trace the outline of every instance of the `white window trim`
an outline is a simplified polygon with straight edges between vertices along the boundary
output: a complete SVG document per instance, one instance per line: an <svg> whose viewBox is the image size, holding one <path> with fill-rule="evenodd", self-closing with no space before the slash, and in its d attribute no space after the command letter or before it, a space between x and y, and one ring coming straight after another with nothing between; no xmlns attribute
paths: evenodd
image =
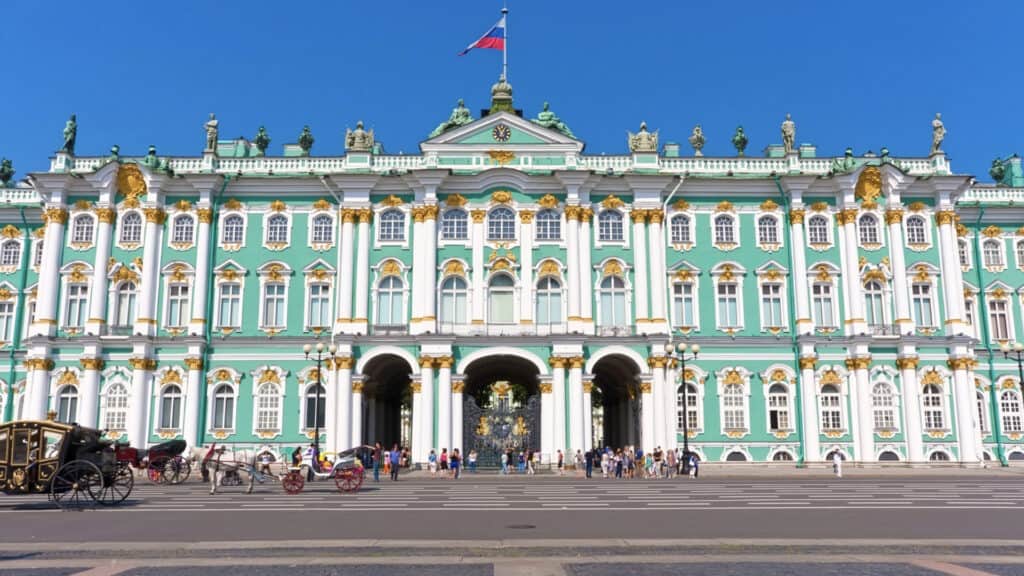
<svg viewBox="0 0 1024 576"><path fill-rule="evenodd" d="M154 418L151 425L154 432L158 434L162 433L164 434L171 433L178 435L183 431L188 407L187 392L187 375L182 371L170 368L166 368L155 374L154 383L159 382L166 373L172 370L177 373L181 382L171 382L155 385L153 390L154 414ZM176 427L164 428L160 426L163 416L163 398L165 390L171 386L177 386L180 391L181 407L179 415L179 420Z"/></svg>
<svg viewBox="0 0 1024 576"><path fill-rule="evenodd" d="M607 330L617 326L627 327L634 325L633 310L633 286L630 280L630 273L633 269L624 261L617 258L607 258L594 266L597 278L593 285L595 296L595 325L599 333L602 328ZM612 261L617 262L621 269L621 274L617 276L623 281L625 294L624 322L622 325L608 326L603 326L602 300L601 285L604 280L610 276L603 273L606 264Z"/></svg>
<svg viewBox="0 0 1024 576"><path fill-rule="evenodd" d="M518 211L512 204L498 204L487 207L487 211L484 221L484 240L486 245L493 247L498 244L518 244L521 234L520 229L521 223ZM497 211L502 209L510 211L513 217L512 222L512 238L492 239L490 236L490 228L492 215Z"/></svg>
<svg viewBox="0 0 1024 576"><path fill-rule="evenodd" d="M1000 342L1001 340L995 339L991 316L992 308L993 301L1005 301L1007 314L1008 336L1007 341L1012 342L1016 340L1016 336L1014 306L1015 300L1019 301L1019 295L1017 299L1012 298L1014 292L1009 287L997 281L986 289L985 308L986 320L989 326L989 336L993 338L993 341ZM996 294L1001 288L1003 295L998 297Z"/></svg>
<svg viewBox="0 0 1024 576"><path fill-rule="evenodd" d="M115 434L108 434L109 437L118 438L122 436L127 430L128 415L132 409L132 375L124 366L105 369L103 373L103 384L100 389L99 408L98 412L99 416L98 427L102 429L106 429L106 423L109 409L108 402L108 397L110 390L114 385L119 384L123 385L126 392L127 404L125 411L126 416L124 429L109 429Z"/></svg>
<svg viewBox="0 0 1024 576"><path fill-rule="evenodd" d="M580 235L580 242L581 248L586 247L588 240L594 248L598 248L608 246L615 246L629 249L631 245L632 227L631 212L626 205L616 208L606 208L594 206L598 208L594 211L590 224L590 239ZM607 212L617 212L621 218L622 228L622 241L606 240L600 240L599 220L600 214ZM564 236L568 236L563 227Z"/></svg>
<svg viewBox="0 0 1024 576"><path fill-rule="evenodd" d="M436 230L437 238L437 245L440 247L453 246L462 246L467 248L471 247L473 235L473 222L469 207L465 206L456 206L448 207L438 213ZM463 212L466 217L466 237L463 239L449 239L444 237L443 229L444 215L450 212Z"/></svg>
<svg viewBox="0 0 1024 576"><path fill-rule="evenodd" d="M566 242L567 232L567 223L564 212L558 208L539 208L536 211L531 229L535 245L554 246L564 247ZM537 236L538 228L537 223L537 219L540 213L548 210L552 211L558 216L559 224L559 235L558 239L542 239Z"/></svg>
<svg viewBox="0 0 1024 576"><path fill-rule="evenodd" d="M189 211L179 211L172 214L169 218L167 230L168 247L177 251L186 251L192 249L196 244L196 236L198 232L199 223L196 214ZM177 221L185 217L190 217L193 224L191 238L191 242L177 242L174 240Z"/></svg>
<svg viewBox="0 0 1024 576"><path fill-rule="evenodd" d="M887 228L884 223L884 219L883 214L876 210L863 210L857 215L856 226L856 233L857 243L860 248L867 251L876 251L885 247L886 243L885 233ZM861 228L861 219L869 215L875 218L875 222L876 234L878 238L878 243L864 243L860 235Z"/></svg>
<svg viewBox="0 0 1024 576"><path fill-rule="evenodd" d="M191 321L195 279L193 266L184 261L173 261L164 266L161 271L163 287L161 323L165 330L178 328L186 329ZM171 284L185 284L189 287L186 311L187 316L180 327L169 327L170 289ZM175 280L174 275L179 271L185 277L180 280Z"/></svg>
<svg viewBox="0 0 1024 576"><path fill-rule="evenodd" d="M717 330L722 331L732 330L736 332L742 331L745 327L744 300L744 296L743 281L746 274L746 270L734 262L724 262L714 267L710 272L712 279L714 299L713 300L715 312L715 325ZM730 266L729 269L733 277L726 282L735 283L737 287L736 293L737 301L737 323L740 325L735 327L723 326L721 317L719 313L718 288L723 281L723 276L726 275L726 266Z"/></svg>
<svg viewBox="0 0 1024 576"><path fill-rule="evenodd" d="M874 278L865 278L864 273L868 272L868 269L864 269L861 276L860 293L856 296L861 298L864 307L865 315L864 321L868 325L869 329L872 325L867 317L867 293L865 287L868 282L876 282L880 284L881 290L881 326L888 326L894 323L892 316L894 312L891 305L892 301L892 279L883 269L884 279Z"/></svg>
<svg viewBox="0 0 1024 576"><path fill-rule="evenodd" d="M685 431L678 426L679 421L678 412L678 397L679 389L687 384L688 382L693 384L697 392L697 421L695 425L687 420L687 424L693 427L692 437L701 434L705 431L704 426L705 422L704 405L706 373L694 366L691 366L686 369L692 371L696 379L689 381L683 380L681 383L679 378L673 378L673 382L676 392L676 404L672 407L674 408L672 416L676 425L676 433L681 435Z"/></svg>
<svg viewBox="0 0 1024 576"><path fill-rule="evenodd" d="M404 204L397 206L391 206L383 205L373 207L374 214L372 235L375 249L379 249L386 246L408 248L410 244L411 230L411 209L409 204ZM403 240L381 240L381 217L384 213L393 210L397 210L403 214ZM469 220L470 236L472 236L472 219ZM485 223L484 235L486 238L486 221Z"/></svg>
<svg viewBox="0 0 1024 576"><path fill-rule="evenodd" d="M690 270L692 274L691 279L686 280L675 278L674 275L670 275L668 283L668 291L670 320L674 329L683 329L684 332L699 332L701 323L700 304L700 298L699 294L700 286L699 278L700 272L695 270ZM691 326L678 326L673 323L676 316L676 305L674 295L674 286L678 284L688 284L692 286L693 309L693 322Z"/></svg>
<svg viewBox="0 0 1024 576"><path fill-rule="evenodd" d="M755 215L754 222L754 229L755 241L758 248L766 252L773 253L778 251L785 246L785 237L782 224L783 220L781 213L777 210L759 212ZM776 236L779 241L775 243L762 243L760 236L760 221L766 217L771 217L775 219Z"/></svg>
<svg viewBox="0 0 1024 576"><path fill-rule="evenodd" d="M236 252L245 246L245 242L248 231L248 220L247 213L240 209L238 210L226 210L220 214L218 226L218 242L220 249L229 252ZM224 238L225 234L225 223L229 216L239 216L242 220L242 243L226 243Z"/></svg>
<svg viewBox="0 0 1024 576"><path fill-rule="evenodd" d="M39 273L43 260L45 260L45 247L43 238L34 238L31 242L30 265L33 272ZM36 254L38 250L42 253L37 266L36 262Z"/></svg>
<svg viewBox="0 0 1024 576"><path fill-rule="evenodd" d="M950 435L954 428L954 423L951 417L951 409L953 400L952 393L953 382L951 373L944 366L927 366L918 369L918 377L919 395L918 408L922 430L926 436L930 434L941 432L943 437ZM942 378L942 383L937 385L941 388L943 428L926 428L924 398L924 388L930 384L923 383L926 373L936 371Z"/></svg>
<svg viewBox="0 0 1024 576"><path fill-rule="evenodd" d="M810 300L811 316L811 320L816 330L825 330L836 331L839 329L842 319L839 313L839 290L836 276L831 276L829 280L825 281L809 276L808 279L808 292ZM829 326L819 325L818 319L814 317L814 287L819 284L830 286L831 298L831 312L833 320L833 324Z"/></svg>
<svg viewBox="0 0 1024 576"><path fill-rule="evenodd" d="M113 232L115 236L115 245L119 248L126 251L135 251L142 247L145 241L147 220L140 209L129 209L125 210L119 210L117 214L117 225ZM140 228L140 238L139 242L122 242L123 221L131 213L137 213L141 221ZM96 227L94 228L94 240L95 236Z"/></svg>
<svg viewBox="0 0 1024 576"><path fill-rule="evenodd" d="M288 209L279 211L270 210L263 215L262 224L263 228L261 242L262 247L268 250L275 251L280 251L284 250L292 245L294 233L293 225L294 223L293 216ZM280 215L286 219L286 231L287 237L286 241L282 243L272 242L269 241L269 220Z"/></svg>
<svg viewBox="0 0 1024 576"><path fill-rule="evenodd" d="M761 373L764 417L766 432L780 438L788 436L797 430L795 396L796 378L791 369L781 365L773 365ZM771 408L769 399L770 395L770 390L775 384L780 384L786 388L788 428L775 431L771 430L771 421L770 416ZM772 376L779 369L785 374L785 380L772 380Z"/></svg>
<svg viewBox="0 0 1024 576"><path fill-rule="evenodd" d="M685 210L673 210L665 221L666 223L664 232L666 245L670 246L675 250L679 252L686 252L692 249L697 244L696 231L696 214L693 210L689 208ZM682 243L674 242L672 235L672 219L678 216L685 216L688 220L689 237L691 241Z"/></svg>
<svg viewBox="0 0 1024 576"><path fill-rule="evenodd" d="M784 272L779 265L771 269L780 271L778 277L774 279L770 279L766 274L760 273L757 278L757 295L759 319L761 332L769 332L774 330L774 333L789 331L789 324L790 312L788 308L788 273ZM780 326L769 327L766 323L763 311L763 301L762 286L767 284L774 284L780 286Z"/></svg>
<svg viewBox="0 0 1024 576"><path fill-rule="evenodd" d="M259 281L259 297L258 326L261 331L278 333L286 331L288 326L290 282L294 272L287 263L278 260L267 262L259 267L256 271ZM284 304L283 308L284 316L280 326L267 326L265 315L265 287L269 284L282 284L284 288ZM272 278L276 274L279 278Z"/></svg>
<svg viewBox="0 0 1024 576"><path fill-rule="evenodd" d="M983 269L989 272L994 273L1000 272L1006 270L1008 265L1008 258L1006 252L1006 240L1001 236L985 238L981 241L981 249L982 265ZM986 252L985 245L992 242L997 243L999 257L1001 264L997 265L989 265L986 260L985 256Z"/></svg>
<svg viewBox="0 0 1024 576"><path fill-rule="evenodd" d="M285 413L284 409L286 393L286 381L282 378L279 383L258 382L258 377L254 377L253 381L252 400L252 434L256 437L262 439L272 439L281 435L284 427L284 417ZM276 428L263 429L258 427L258 415L260 411L259 404L259 391L266 383L276 387L278 404L276 411Z"/></svg>
<svg viewBox="0 0 1024 576"><path fill-rule="evenodd" d="M84 251L92 249L96 243L96 238L98 231L99 220L95 214L89 211L73 211L68 220L70 224L67 231L66 236L67 247L75 251ZM74 230L76 222L79 218L87 218L92 220L92 232L87 242L74 242Z"/></svg>
<svg viewBox="0 0 1024 576"><path fill-rule="evenodd" d="M1017 378L1010 376L1003 376L997 381L996 388L997 393L996 400L1000 432L1005 435L1013 434L1018 435L1024 434L1024 396L1016 382ZM1022 430L1018 431L1007 431L1005 424L1005 413L1003 408L1002 395L1008 392L1016 394L1018 403L1021 407L1021 412L1017 414L1022 418ZM986 421L989 425L985 432L986 436L991 434L990 411L986 403L985 417ZM986 392L981 392L986 398L988 400Z"/></svg>
<svg viewBox="0 0 1024 576"><path fill-rule="evenodd" d="M879 432L886 433L890 432L894 435L902 433L903 412L901 388L896 384L901 375L890 366L876 366L871 369L869 376L869 388L871 392L870 415L870 422L875 435L887 439L891 436L881 436ZM874 386L880 383L887 385L891 391L893 416L893 427L889 429L879 429L874 427ZM900 385L904 384L900 380Z"/></svg>
<svg viewBox="0 0 1024 576"><path fill-rule="evenodd" d="M803 228L807 247L815 251L822 252L831 249L835 244L835 231L833 223L834 217L830 211L827 209L822 211L813 211L807 215ZM826 225L826 243L820 243L812 242L810 234L810 220L816 217L821 217L825 219Z"/></svg>
<svg viewBox="0 0 1024 576"><path fill-rule="evenodd" d="M731 438L741 438L751 434L751 392L750 377L752 373L745 368L740 366L725 367L715 372L718 400L720 431L721 435ZM744 428L730 429L725 427L725 411L724 398L725 380L728 374L734 370L741 376L740 385L744 402L743 410L744 414Z"/></svg>
<svg viewBox="0 0 1024 576"><path fill-rule="evenodd" d="M307 414L307 402L306 404L307 394L319 383L323 390L321 397L324 401L325 406L323 418L325 425L328 423L326 416L327 410L327 392L329 381L324 379L319 382L311 380L307 377L302 381L306 383L302 387L300 393L300 411L297 429L300 434L306 434L314 431L314 428L305 427ZM322 434L325 430L326 426L320 429Z"/></svg>
<svg viewBox="0 0 1024 576"><path fill-rule="evenodd" d="M957 251L958 249L957 260L959 264L959 253L960 243L964 243L966 247L967 265L960 265L962 271L968 271L972 269L974 264L973 243L974 239L970 237L958 237L957 240ZM1022 266L1022 263L1018 261L1018 266Z"/></svg>
<svg viewBox="0 0 1024 576"><path fill-rule="evenodd" d="M239 386L237 382L225 380L218 380L214 379L207 392L207 433L224 435L229 436L235 434L238 424L237 416L240 401ZM232 428L215 428L215 402L216 392L222 385L226 385L231 389L234 400L232 407Z"/></svg>
<svg viewBox="0 0 1024 576"><path fill-rule="evenodd" d="M370 306L371 326L376 325L381 325L378 320L379 306L379 287L381 282L386 276L381 274L381 269L386 262L391 261L397 262L400 267L400 273L397 275L402 282L402 322L398 324L387 324L387 326L403 326L409 324L409 317L410 282L408 278L410 267L406 266L404 262L394 258L386 258L373 267L374 274L371 285L371 299Z"/></svg>
<svg viewBox="0 0 1024 576"><path fill-rule="evenodd" d="M926 280L921 280L916 277L912 277L908 278L909 303L910 305L911 318L915 323L915 328L919 330L923 329L928 330L937 330L943 327L942 320L939 315L939 284L937 281L937 272L932 265L925 265L929 268L926 274ZM914 306L914 300L913 285L930 285L930 305L933 324L929 326L917 325L917 319L913 318ZM911 269L918 269L919 264L908 267L908 274Z"/></svg>
<svg viewBox="0 0 1024 576"><path fill-rule="evenodd" d="M60 273L61 286L60 305L56 312L59 316L57 322L60 329L65 331L69 329L67 322L67 313L69 305L68 296L69 287L71 284L82 285L86 287L86 292L84 321L82 326L73 328L80 330L85 328L89 320L89 309L91 305L91 299L97 296L92 293L91 287L92 281L93 269L91 265L82 261L75 261L67 264L61 268ZM79 282L72 282L71 278L74 267L81 265L81 272L84 276L83 280Z"/></svg>
<svg viewBox="0 0 1024 576"><path fill-rule="evenodd" d="M1024 260L1018 257L1018 246L1024 243L1024 239L1019 239L1015 238L1012 242L1014 255L1016 266L1018 270L1024 270ZM1008 262L1008 258L1003 260Z"/></svg>
<svg viewBox="0 0 1024 576"><path fill-rule="evenodd" d="M910 250L917 252L922 252L931 248L933 243L933 237L930 222L931 213L925 210L904 213L903 224L903 234L905 247ZM921 244L914 244L909 242L908 225L908 221L915 217L920 217L924 222L925 243Z"/></svg>
<svg viewBox="0 0 1024 576"><path fill-rule="evenodd" d="M215 272L216 276L211 297L215 298L214 305L214 318L210 320L216 328L221 329L228 328L235 332L240 332L244 326L244 311L245 277L247 273L244 269L237 265L232 259L219 266ZM239 284L239 326L228 327L221 325L220 321L221 315L221 300L220 287L224 284ZM235 273L235 277L231 279L226 278L223 272L229 265Z"/></svg>
<svg viewBox="0 0 1024 576"><path fill-rule="evenodd" d="M828 436L827 431L840 437L850 433L850 409L848 396L849 388L849 380L852 376L844 368L837 366L822 366L815 372L815 392L816 398L815 405L817 412L814 416L818 422L820 436ZM830 384L835 386L839 392L840 406L840 429L826 429L822 417L823 407L822 403L823 395L822 391L823 387ZM822 378L827 370L833 370L840 378L840 383L823 383Z"/></svg>
<svg viewBox="0 0 1024 576"><path fill-rule="evenodd" d="M504 271L490 272L484 280L484 309L485 321L488 326L492 325L497 326L511 326L518 325L521 317L521 279L511 271L505 269ZM490 316L491 308L490 304L491 290L491 283L494 278L501 275L511 277L513 281L513 302L512 321L507 323L499 323L492 321Z"/></svg>
<svg viewBox="0 0 1024 576"><path fill-rule="evenodd" d="M742 247L742 239L740 235L740 215L734 211L723 211L717 210L711 213L709 224L709 231L712 246L716 249L722 251L732 251ZM720 243L717 238L715 220L721 216L728 216L731 220L731 224L734 242L728 243Z"/></svg>
<svg viewBox="0 0 1024 576"><path fill-rule="evenodd" d="M338 219L337 213L333 210L314 209L307 213L307 247L317 252L324 252L333 248L336 244L338 240L337 235L339 234ZM327 216L330 220L331 242L323 243L314 241L314 220L322 216Z"/></svg>

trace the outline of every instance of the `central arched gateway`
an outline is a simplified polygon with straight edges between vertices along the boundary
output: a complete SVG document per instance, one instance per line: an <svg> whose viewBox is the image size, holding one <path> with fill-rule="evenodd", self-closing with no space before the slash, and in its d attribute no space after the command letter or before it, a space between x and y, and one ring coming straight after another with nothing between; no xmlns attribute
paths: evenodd
<svg viewBox="0 0 1024 576"><path fill-rule="evenodd" d="M597 448L612 447L641 446L641 410L639 378L642 369L631 357L618 354L609 354L599 359L592 368L593 379L591 407L592 429L592 445Z"/></svg>
<svg viewBox="0 0 1024 576"><path fill-rule="evenodd" d="M395 444L405 447L411 446L413 433L412 428L412 399L409 375L417 370L407 359L396 354L381 354L375 356L365 363L361 370L364 376L362 385L361 430L360 438L366 443L379 442L388 449Z"/></svg>
<svg viewBox="0 0 1024 576"><path fill-rule="evenodd" d="M468 454L472 449L477 451L479 465L486 467L500 465L500 454L504 451L511 450L517 454L521 451L539 452L541 445L541 426L540 422L541 402L538 367L529 360L518 356L498 354L473 359L464 369L463 412L463 450Z"/></svg>

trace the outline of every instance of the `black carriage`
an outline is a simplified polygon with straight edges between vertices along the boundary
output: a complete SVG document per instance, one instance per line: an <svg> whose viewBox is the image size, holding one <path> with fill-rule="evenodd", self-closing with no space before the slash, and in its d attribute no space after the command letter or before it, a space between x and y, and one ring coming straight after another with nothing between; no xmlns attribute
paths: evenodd
<svg viewBox="0 0 1024 576"><path fill-rule="evenodd" d="M16 421L0 425L0 491L9 494L45 494L60 508L74 508L97 504L109 506L120 504L129 496L133 488L134 480L131 470L125 463L119 463L112 442L102 439L103 431L50 421Z"/></svg>

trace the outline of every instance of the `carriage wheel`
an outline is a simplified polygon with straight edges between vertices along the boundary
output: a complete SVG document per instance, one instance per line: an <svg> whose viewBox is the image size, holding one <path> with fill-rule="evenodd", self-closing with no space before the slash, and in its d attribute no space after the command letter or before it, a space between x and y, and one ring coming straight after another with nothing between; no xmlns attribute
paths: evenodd
<svg viewBox="0 0 1024 576"><path fill-rule="evenodd" d="M161 483L172 485L180 484L184 482L189 478L191 471L191 465L188 460L180 456L176 456L167 460L161 471Z"/></svg>
<svg viewBox="0 0 1024 576"><path fill-rule="evenodd" d="M159 484L164 483L164 471L170 459L164 456L162 457L158 457L150 461L146 470L147 477L152 483Z"/></svg>
<svg viewBox="0 0 1024 576"><path fill-rule="evenodd" d="M335 477L335 481L338 488L342 493L354 492L358 490L362 483L363 479L362 469L357 468L355 469L347 469L338 471Z"/></svg>
<svg viewBox="0 0 1024 576"><path fill-rule="evenodd" d="M303 490L305 483L302 473L299 471L291 471L284 476L281 481L285 492L292 495L299 494Z"/></svg>
<svg viewBox="0 0 1024 576"><path fill-rule="evenodd" d="M134 486L134 475L131 468L126 464L118 465L116 471L112 477L107 478L97 500L102 506L113 506L121 503L128 498L132 491Z"/></svg>
<svg viewBox="0 0 1024 576"><path fill-rule="evenodd" d="M103 490L103 477L98 467L93 463L82 460L75 460L64 464L58 470L51 482L50 497L60 509L78 509L95 504Z"/></svg>

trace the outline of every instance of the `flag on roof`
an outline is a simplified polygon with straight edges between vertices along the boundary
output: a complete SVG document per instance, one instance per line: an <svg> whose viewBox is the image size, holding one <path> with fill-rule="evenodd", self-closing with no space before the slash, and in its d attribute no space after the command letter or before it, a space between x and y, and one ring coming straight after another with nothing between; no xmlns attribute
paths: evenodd
<svg viewBox="0 0 1024 576"><path fill-rule="evenodd" d="M475 48L495 49L502 50L505 48L505 15L499 21L481 37L459 53L460 57Z"/></svg>

